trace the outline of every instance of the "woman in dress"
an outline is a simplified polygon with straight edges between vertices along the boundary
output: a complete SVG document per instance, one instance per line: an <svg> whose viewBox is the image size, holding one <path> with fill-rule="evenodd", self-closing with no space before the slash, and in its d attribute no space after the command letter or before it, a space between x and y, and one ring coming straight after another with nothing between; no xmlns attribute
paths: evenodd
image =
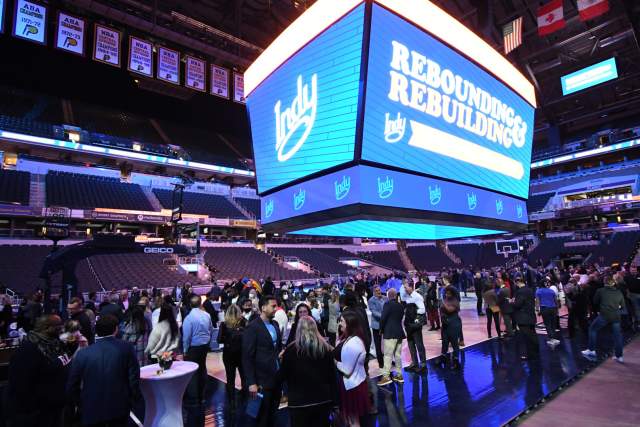
<svg viewBox="0 0 640 427"><path fill-rule="evenodd" d="M343 421L350 426L359 427L361 417L370 413L371 405L367 381L367 375L364 367L366 356L364 334L358 314L348 310L343 312L339 323L342 333L337 346L334 351L336 366L341 375L340 386L340 410Z"/></svg>
<svg viewBox="0 0 640 427"><path fill-rule="evenodd" d="M339 290L333 289L331 293L331 299L329 303L329 310L328 323L327 328L329 341L330 345L335 346L336 338L338 330L338 318L340 314L340 306L339 302L340 294Z"/></svg>

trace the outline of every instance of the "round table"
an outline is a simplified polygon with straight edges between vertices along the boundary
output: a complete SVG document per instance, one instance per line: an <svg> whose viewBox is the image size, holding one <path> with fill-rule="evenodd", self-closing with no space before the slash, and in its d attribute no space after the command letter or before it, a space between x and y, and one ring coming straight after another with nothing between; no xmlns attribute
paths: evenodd
<svg viewBox="0 0 640 427"><path fill-rule="evenodd" d="M145 402L145 408L144 427L174 427L183 425L182 412L182 399L186 388L193 374L199 368L195 362L174 361L170 369L158 374L160 368L158 364L149 365L141 368L140 372L141 382L140 386Z"/></svg>

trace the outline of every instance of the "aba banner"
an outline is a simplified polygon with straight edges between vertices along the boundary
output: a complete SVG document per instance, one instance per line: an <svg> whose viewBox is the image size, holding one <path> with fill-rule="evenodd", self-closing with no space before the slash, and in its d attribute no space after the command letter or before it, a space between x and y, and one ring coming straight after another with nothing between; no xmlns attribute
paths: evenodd
<svg viewBox="0 0 640 427"><path fill-rule="evenodd" d="M185 86L189 88L204 92L206 91L206 62L202 60L189 56L186 57L185 76Z"/></svg>
<svg viewBox="0 0 640 427"><path fill-rule="evenodd" d="M252 91L247 99L257 173L258 188L261 193L317 172L354 160L360 79L364 22L364 6L360 5L310 42L289 59Z"/></svg>
<svg viewBox="0 0 640 427"><path fill-rule="evenodd" d="M121 34L119 31L97 24L95 25L94 42L94 48L93 59L116 67L120 67L120 56Z"/></svg>
<svg viewBox="0 0 640 427"><path fill-rule="evenodd" d="M46 29L47 9L45 6L32 2L24 0L17 0L14 18L14 30L13 35L17 37L43 44L46 42Z"/></svg>
<svg viewBox="0 0 640 427"><path fill-rule="evenodd" d="M158 48L158 63L157 78L173 84L180 84L180 52L162 47Z"/></svg>
<svg viewBox="0 0 640 427"><path fill-rule="evenodd" d="M84 56L84 44L85 24L84 20L68 14L67 13L59 12L58 17L58 26L56 34L56 38L55 47L59 49L74 53L80 55Z"/></svg>
<svg viewBox="0 0 640 427"><path fill-rule="evenodd" d="M234 86L234 102L245 103L244 90L244 76L241 74L233 72Z"/></svg>
<svg viewBox="0 0 640 427"><path fill-rule="evenodd" d="M153 47L151 43L131 36L129 42L129 51L128 70L149 77L153 77Z"/></svg>
<svg viewBox="0 0 640 427"><path fill-rule="evenodd" d="M211 65L210 76L211 82L211 86L210 90L211 94L224 98L229 99L229 70L225 68L214 65Z"/></svg>
<svg viewBox="0 0 640 427"><path fill-rule="evenodd" d="M533 107L498 79L446 45L385 9L374 5L367 83L362 159L475 185L525 198L528 196L534 113Z"/></svg>

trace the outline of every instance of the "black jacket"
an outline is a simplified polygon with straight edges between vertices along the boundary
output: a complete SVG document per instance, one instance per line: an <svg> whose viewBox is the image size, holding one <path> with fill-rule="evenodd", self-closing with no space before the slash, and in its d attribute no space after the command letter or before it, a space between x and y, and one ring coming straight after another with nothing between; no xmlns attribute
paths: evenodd
<svg viewBox="0 0 640 427"><path fill-rule="evenodd" d="M597 290L594 297L594 303L598 310L599 314L608 322L617 322L621 320L620 309L625 307L624 297L622 292L614 287L606 286Z"/></svg>
<svg viewBox="0 0 640 427"><path fill-rule="evenodd" d="M511 290L506 286L498 290L497 295L497 299L500 310L503 314L511 314L514 310L512 306L507 299L511 298Z"/></svg>
<svg viewBox="0 0 640 427"><path fill-rule="evenodd" d="M513 306L514 311L513 314L515 320L518 325L526 325L535 326L537 322L535 311L535 298L533 289L525 286L516 290L515 295L515 299Z"/></svg>
<svg viewBox="0 0 640 427"><path fill-rule="evenodd" d="M242 339L245 327L246 327L246 322L244 318L242 318L237 328L228 328L225 322L221 321L217 340L219 344L224 344L223 353L226 357L232 357L240 362L242 355Z"/></svg>
<svg viewBox="0 0 640 427"><path fill-rule="evenodd" d="M42 353L36 345L25 339L21 345L11 357L8 372L8 381L6 393L7 400L5 406L7 413L3 414L17 426L24 427L37 427L44 424L44 420L49 421L53 411L58 413L65 403L65 389L68 372L68 363L70 359L62 357L52 361Z"/></svg>
<svg viewBox="0 0 640 427"><path fill-rule="evenodd" d="M391 300L384 303L380 323L380 330L384 339L401 339L406 337L402 326L402 321L404 314L404 309L402 305L396 301Z"/></svg>
<svg viewBox="0 0 640 427"><path fill-rule="evenodd" d="M278 356L281 350L281 346L282 339L278 323L272 320L270 323L275 327L277 337L275 347L270 334L261 318L256 320L248 324L243 335L242 344L242 359L243 369L246 380L246 384L251 385L256 384L268 389L275 388L277 384L276 376L278 369Z"/></svg>
<svg viewBox="0 0 640 427"><path fill-rule="evenodd" d="M288 404L290 408L302 407L326 403L334 404L338 395L335 366L331 352L327 351L323 359L317 360L298 353L294 342L287 347L283 357L282 366L280 374L282 380L287 382L288 390Z"/></svg>
<svg viewBox="0 0 640 427"><path fill-rule="evenodd" d="M117 317L119 322L121 322L124 318L124 313L121 308L118 304L110 303L109 303L105 305L100 309L100 316L111 315L113 315Z"/></svg>
<svg viewBox="0 0 640 427"><path fill-rule="evenodd" d="M212 322L214 328L216 328L218 323L218 313L215 308L211 300L207 299L203 304L203 307L206 312L210 315Z"/></svg>
<svg viewBox="0 0 640 427"><path fill-rule="evenodd" d="M139 383L140 379L140 369L134 348L131 344L112 337L97 339L95 344L84 349L77 353L72 363L67 389L74 402L80 406L83 425L103 423L110 420L127 417L133 405L140 397Z"/></svg>

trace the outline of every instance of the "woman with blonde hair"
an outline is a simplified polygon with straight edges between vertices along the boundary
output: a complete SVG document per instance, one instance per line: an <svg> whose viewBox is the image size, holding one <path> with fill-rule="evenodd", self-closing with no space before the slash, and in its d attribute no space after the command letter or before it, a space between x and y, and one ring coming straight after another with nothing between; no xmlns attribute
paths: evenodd
<svg viewBox="0 0 640 427"><path fill-rule="evenodd" d="M340 293L338 289L333 289L331 293L331 299L328 306L329 308L329 312L327 329L329 341L330 345L335 345L338 328L338 318L340 314L340 305L339 303Z"/></svg>
<svg viewBox="0 0 640 427"><path fill-rule="evenodd" d="M222 359L225 367L226 379L226 391L232 411L236 409L236 395L235 382L237 369L240 375L242 389L244 390L246 386L244 379L241 362L242 358L242 336L246 325L246 321L239 306L231 303L225 312L224 321L220 325L218 339L218 343L223 344L223 350Z"/></svg>
<svg viewBox="0 0 640 427"><path fill-rule="evenodd" d="M332 349L319 332L316 321L311 317L307 315L299 318L295 339L285 348L282 358L281 376L288 386L288 407L292 427L326 427L330 425L329 414L334 405L337 394L336 380L336 370L333 362Z"/></svg>

